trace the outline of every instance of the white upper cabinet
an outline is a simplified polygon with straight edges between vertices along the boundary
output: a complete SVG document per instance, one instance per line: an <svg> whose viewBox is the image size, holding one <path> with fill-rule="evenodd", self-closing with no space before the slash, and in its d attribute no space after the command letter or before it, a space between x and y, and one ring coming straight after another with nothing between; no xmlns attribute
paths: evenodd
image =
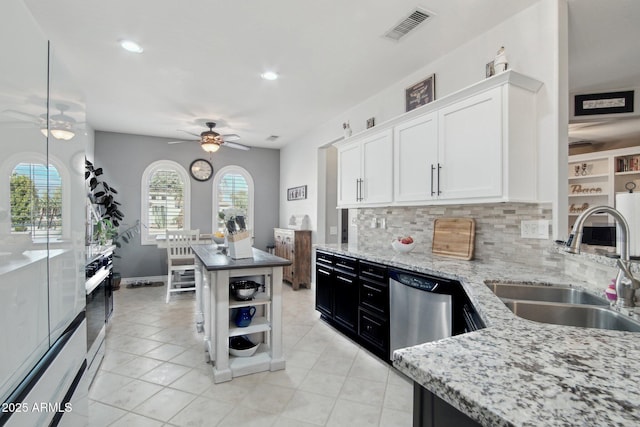
<svg viewBox="0 0 640 427"><path fill-rule="evenodd" d="M502 148L503 142L502 88L497 87L444 108L438 112L439 143L438 172L439 178L437 187L441 199L465 199L495 197L502 197Z"/></svg>
<svg viewBox="0 0 640 427"><path fill-rule="evenodd" d="M432 200L437 196L438 135L438 118L437 113L430 113L394 127L394 200L398 202L416 202Z"/></svg>
<svg viewBox="0 0 640 427"><path fill-rule="evenodd" d="M393 163L392 132L390 128L380 132L369 134L364 138L352 141L338 148L338 205L343 206L378 205L391 204L393 197Z"/></svg>
<svg viewBox="0 0 640 427"><path fill-rule="evenodd" d="M388 203L392 201L393 193L393 183L392 170L393 164L392 131L389 129L372 136L362 141L362 168L361 197L362 201L369 204Z"/></svg>
<svg viewBox="0 0 640 427"><path fill-rule="evenodd" d="M396 205L449 204L537 201L537 128L536 93L541 86L540 82L513 71L507 71L388 121L338 144L338 207Z"/></svg>
<svg viewBox="0 0 640 427"><path fill-rule="evenodd" d="M360 170L361 144L356 142L338 147L338 205L354 205L359 202L360 186Z"/></svg>

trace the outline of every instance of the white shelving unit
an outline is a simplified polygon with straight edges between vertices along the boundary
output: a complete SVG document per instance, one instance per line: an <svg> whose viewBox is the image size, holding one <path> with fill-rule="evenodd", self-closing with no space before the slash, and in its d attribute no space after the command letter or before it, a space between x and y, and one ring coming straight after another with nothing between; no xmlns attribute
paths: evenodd
<svg viewBox="0 0 640 427"><path fill-rule="evenodd" d="M568 173L568 204L569 228L571 228L577 217L582 211L589 207L600 205L615 207L615 193L626 192L625 183L634 182L637 186L636 190L640 192L640 146L634 147L569 156ZM594 215L587 220L587 225L604 224L612 224L611 219L605 214Z"/></svg>
<svg viewBox="0 0 640 427"><path fill-rule="evenodd" d="M199 263L196 276L197 291L202 293L204 328L205 358L213 364L214 382L218 383L231 380L235 377L263 371L272 371L284 369L285 365L282 346L282 299L281 295L282 279L282 266L246 268L208 271ZM257 293L254 299L247 301L234 301L229 294L229 284L235 280L255 280L264 285L264 292ZM248 357L238 357L229 355L229 337L248 335L252 342L260 344L255 354ZM256 313L248 327L237 327L234 321L235 310L252 306L256 307Z"/></svg>

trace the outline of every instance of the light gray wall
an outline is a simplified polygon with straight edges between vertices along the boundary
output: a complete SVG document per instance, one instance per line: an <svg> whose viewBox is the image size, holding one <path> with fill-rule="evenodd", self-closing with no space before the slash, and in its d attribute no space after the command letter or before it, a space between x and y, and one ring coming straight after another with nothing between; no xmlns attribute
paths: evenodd
<svg viewBox="0 0 640 427"><path fill-rule="evenodd" d="M104 168L104 180L117 189L125 218L123 223L132 224L141 217L141 178L146 167L153 162L160 160L170 160L180 163L187 171L192 161L198 158L204 158L210 160L216 172L225 166L234 165L243 167L252 175L255 187L254 222L255 247L264 250L273 243L273 228L278 226L279 212L279 150L253 148L249 151L222 148L210 158L195 141L169 145L166 138L96 131L95 136L95 166ZM166 260L166 250L147 245L142 246L137 238L117 251L121 258L115 261L115 268L121 272L123 278L165 275L167 271ZM200 229L204 233L210 233L212 228L212 179L202 183L191 178L191 229Z"/></svg>

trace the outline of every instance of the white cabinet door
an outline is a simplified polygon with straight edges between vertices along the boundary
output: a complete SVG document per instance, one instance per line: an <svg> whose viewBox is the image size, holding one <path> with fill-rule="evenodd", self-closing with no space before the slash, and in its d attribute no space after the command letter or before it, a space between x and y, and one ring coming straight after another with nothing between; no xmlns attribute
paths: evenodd
<svg viewBox="0 0 640 427"><path fill-rule="evenodd" d="M361 185L360 180L360 170L361 156L360 143L354 143L338 147L338 206L349 205L354 205L359 202L360 189Z"/></svg>
<svg viewBox="0 0 640 427"><path fill-rule="evenodd" d="M361 150L362 159L360 197L362 202L366 204L391 203L393 196L393 159L392 130L388 129L371 136L362 141Z"/></svg>
<svg viewBox="0 0 640 427"><path fill-rule="evenodd" d="M436 171L431 169L437 167L438 161L438 136L437 113L431 113L394 127L394 201L399 202L410 202L431 200L437 196Z"/></svg>
<svg viewBox="0 0 640 427"><path fill-rule="evenodd" d="M479 94L440 110L438 119L439 139L439 189L441 199L461 199L502 197L502 182L503 166L502 157L503 135L502 88L498 87Z"/></svg>

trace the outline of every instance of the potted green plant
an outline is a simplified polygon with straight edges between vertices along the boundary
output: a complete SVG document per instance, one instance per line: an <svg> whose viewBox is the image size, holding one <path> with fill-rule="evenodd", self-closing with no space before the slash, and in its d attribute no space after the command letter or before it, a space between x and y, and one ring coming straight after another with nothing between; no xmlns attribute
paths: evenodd
<svg viewBox="0 0 640 427"><path fill-rule="evenodd" d="M97 241L101 246L107 245L111 245L114 239L118 234L118 230L113 224L111 220L107 218L101 218L96 224L94 230L94 241Z"/></svg>
<svg viewBox="0 0 640 427"><path fill-rule="evenodd" d="M102 245L108 244L110 240L117 248L121 248L122 242L127 243L140 231L140 221L136 220L135 224L126 228L124 231L119 231L120 223L124 218L124 214L120 209L120 203L113 197L118 194L117 190L101 179L103 172L102 168L96 168L90 160L85 160L85 178L88 182L89 190L88 196L91 202L95 206L99 217L94 230L94 238ZM113 271L113 288L118 290L121 280L121 276L119 272ZM114 251L114 259L119 257Z"/></svg>

